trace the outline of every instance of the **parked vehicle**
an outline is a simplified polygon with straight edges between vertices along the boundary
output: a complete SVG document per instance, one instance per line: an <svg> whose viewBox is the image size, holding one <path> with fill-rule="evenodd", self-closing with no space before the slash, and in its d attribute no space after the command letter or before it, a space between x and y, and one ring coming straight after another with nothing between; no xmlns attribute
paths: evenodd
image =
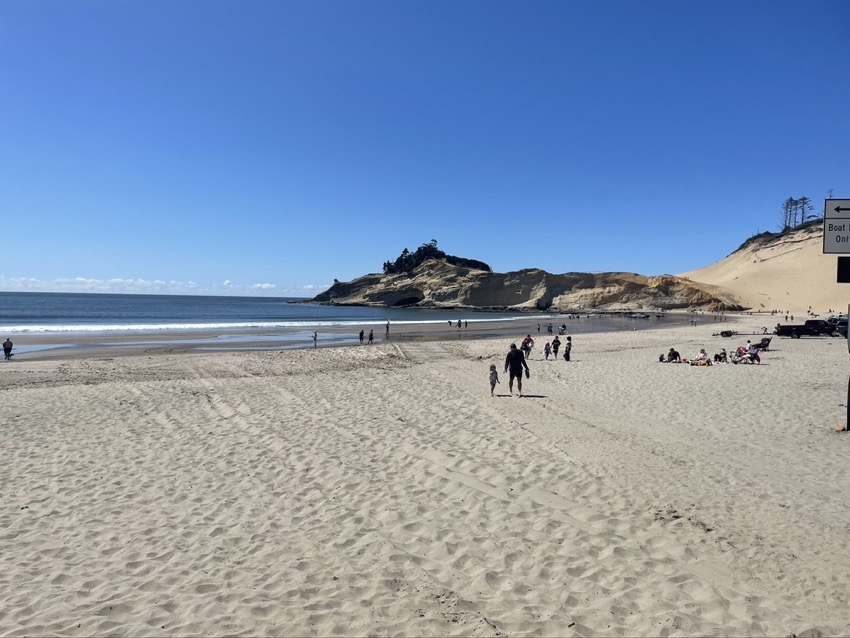
<svg viewBox="0 0 850 638"><path fill-rule="evenodd" d="M778 324L774 330L774 334L778 336L788 336L792 338L799 338L802 336L830 336L834 334L839 334L837 327L827 321L818 319L811 319L802 324Z"/></svg>
<svg viewBox="0 0 850 638"><path fill-rule="evenodd" d="M844 316L839 316L837 317L831 317L827 320L834 328L840 335L846 338L848 330L848 317Z"/></svg>

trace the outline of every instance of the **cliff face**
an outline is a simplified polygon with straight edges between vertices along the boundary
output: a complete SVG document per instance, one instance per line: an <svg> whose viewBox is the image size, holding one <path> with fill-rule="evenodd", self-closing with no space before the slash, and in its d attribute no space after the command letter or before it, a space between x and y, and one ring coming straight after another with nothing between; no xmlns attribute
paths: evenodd
<svg viewBox="0 0 850 638"><path fill-rule="evenodd" d="M535 268L502 274L453 266L443 261L431 260L422 264L411 273L390 275L371 274L349 282L340 282L311 300L318 303L388 307L423 307L534 310L548 309L566 312L580 310L625 310L698 308L736 310L741 309L734 297L717 287L672 276L649 277L628 273L570 273L555 275Z"/></svg>

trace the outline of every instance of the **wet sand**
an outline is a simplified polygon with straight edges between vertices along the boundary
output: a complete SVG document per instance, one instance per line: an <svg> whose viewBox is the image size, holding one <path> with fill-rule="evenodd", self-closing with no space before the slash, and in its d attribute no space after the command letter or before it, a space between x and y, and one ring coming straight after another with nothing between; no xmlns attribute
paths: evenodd
<svg viewBox="0 0 850 638"><path fill-rule="evenodd" d="M238 352L313 348L313 325L304 328L254 329L167 331L105 332L97 333L23 334L14 336L16 361L31 361L70 358L104 357L191 352ZM544 342L554 337L560 324L567 325L567 334L581 334L603 331L641 331L688 324L692 315L685 313L666 313L665 318L633 319L600 315L586 315L570 319L559 316L552 317L553 335L547 334L547 325L533 318L512 320L482 320L480 316L458 328L455 322L442 324L391 323L388 339L385 323L362 324L354 329L350 326L318 327L318 348L354 345L359 343L358 332L362 328L367 336L370 329L374 331L374 343L414 341L458 341L493 338L520 339L530 333L541 350ZM717 323L718 329L734 328L742 317L729 314L725 322ZM715 322L714 315L696 315L700 323Z"/></svg>

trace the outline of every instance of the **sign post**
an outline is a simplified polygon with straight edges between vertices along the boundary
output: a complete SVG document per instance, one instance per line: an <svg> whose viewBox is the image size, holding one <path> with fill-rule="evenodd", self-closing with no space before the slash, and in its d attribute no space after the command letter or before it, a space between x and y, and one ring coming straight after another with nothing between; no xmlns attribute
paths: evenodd
<svg viewBox="0 0 850 638"><path fill-rule="evenodd" d="M824 221L823 254L850 254L850 200L826 199L824 209Z"/></svg>
<svg viewBox="0 0 850 638"><path fill-rule="evenodd" d="M850 199L825 199L824 210L824 221L823 254L850 255ZM846 419L844 428L836 428L836 432L850 431L850 379L848 379L848 388L846 404ZM848 258L839 257L837 280L838 283L846 282L842 272ZM850 354L850 334L847 335L848 351ZM850 317L850 305L848 305L848 317Z"/></svg>

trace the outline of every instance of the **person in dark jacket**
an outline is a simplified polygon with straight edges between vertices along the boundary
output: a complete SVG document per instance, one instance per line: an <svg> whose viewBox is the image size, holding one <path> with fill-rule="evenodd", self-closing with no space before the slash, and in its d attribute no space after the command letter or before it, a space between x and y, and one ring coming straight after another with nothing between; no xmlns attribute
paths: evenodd
<svg viewBox="0 0 850 638"><path fill-rule="evenodd" d="M564 352L563 357L568 363L570 360L570 356L572 347L572 343L571 336L567 336L566 341L564 345Z"/></svg>
<svg viewBox="0 0 850 638"><path fill-rule="evenodd" d="M530 372L523 353L517 349L516 344L511 344L510 349L506 356L504 369L507 374L509 371L509 389L513 395L513 382L516 377L519 396L522 397L522 380L523 368L525 369L526 377L530 376Z"/></svg>

